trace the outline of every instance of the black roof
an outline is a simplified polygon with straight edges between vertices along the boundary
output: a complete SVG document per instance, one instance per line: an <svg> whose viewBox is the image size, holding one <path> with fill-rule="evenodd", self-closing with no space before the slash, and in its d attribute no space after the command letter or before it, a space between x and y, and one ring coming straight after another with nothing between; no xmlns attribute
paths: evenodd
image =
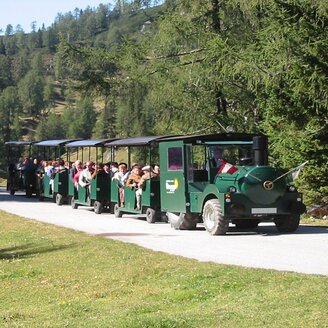
<svg viewBox="0 0 328 328"><path fill-rule="evenodd" d="M104 144L111 141L112 141L117 139L96 139L92 140L88 139L89 140L79 140L71 142L67 144L66 143L66 147L91 147L104 146Z"/></svg>
<svg viewBox="0 0 328 328"><path fill-rule="evenodd" d="M106 143L105 146L138 146L147 145L153 142L160 140L164 136L142 136L138 137L134 137L130 138L120 139L110 142Z"/></svg>
<svg viewBox="0 0 328 328"><path fill-rule="evenodd" d="M9 142L5 142L5 145L16 146L20 146L31 145L37 142L35 141L7 141Z"/></svg>
<svg viewBox="0 0 328 328"><path fill-rule="evenodd" d="M35 143L36 146L40 146L51 147L61 146L66 145L66 144L75 140L77 139L61 139L59 140L47 140Z"/></svg>
<svg viewBox="0 0 328 328"><path fill-rule="evenodd" d="M263 134L257 134L237 133L217 133L217 134L195 135L182 135L178 136L166 137L160 139L159 142L172 141L185 141L191 143L204 143L208 142L225 141L252 141L253 137L257 136L261 136Z"/></svg>

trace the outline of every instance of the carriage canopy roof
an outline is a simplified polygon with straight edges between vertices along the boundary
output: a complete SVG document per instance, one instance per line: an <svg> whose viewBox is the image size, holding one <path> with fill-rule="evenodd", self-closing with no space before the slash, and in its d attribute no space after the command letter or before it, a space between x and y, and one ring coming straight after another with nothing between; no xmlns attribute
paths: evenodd
<svg viewBox="0 0 328 328"><path fill-rule="evenodd" d="M72 141L77 139L62 139L58 140L47 140L35 143L36 146L52 147L63 146Z"/></svg>
<svg viewBox="0 0 328 328"><path fill-rule="evenodd" d="M79 140L71 142L67 144L66 143L66 147L91 147L104 146L104 144L114 140L117 140L115 139L96 139L92 140L88 139L89 140Z"/></svg>
<svg viewBox="0 0 328 328"><path fill-rule="evenodd" d="M108 147L115 146L140 146L147 145L151 144L151 143L159 140L165 136L142 136L140 137L136 137L130 138L120 139L110 142L106 143L105 146L110 146Z"/></svg>
<svg viewBox="0 0 328 328"><path fill-rule="evenodd" d="M171 141L184 141L188 143L198 144L225 143L231 143L229 142L238 143L248 143L253 141L253 137L263 135L261 134L253 134L233 133L220 133L216 134L196 135L191 135L177 136L167 137L159 139L158 142Z"/></svg>
<svg viewBox="0 0 328 328"><path fill-rule="evenodd" d="M4 145L13 146L27 146L31 145L35 143L35 140L34 142L30 141L9 141L4 143L6 144Z"/></svg>

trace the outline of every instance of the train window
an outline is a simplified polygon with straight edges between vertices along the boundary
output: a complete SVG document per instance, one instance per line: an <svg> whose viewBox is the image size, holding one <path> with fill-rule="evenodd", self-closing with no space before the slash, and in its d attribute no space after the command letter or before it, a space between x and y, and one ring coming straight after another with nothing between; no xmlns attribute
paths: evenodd
<svg viewBox="0 0 328 328"><path fill-rule="evenodd" d="M168 148L168 170L182 170L183 166L183 155L182 148L180 147L170 147L172 148Z"/></svg>

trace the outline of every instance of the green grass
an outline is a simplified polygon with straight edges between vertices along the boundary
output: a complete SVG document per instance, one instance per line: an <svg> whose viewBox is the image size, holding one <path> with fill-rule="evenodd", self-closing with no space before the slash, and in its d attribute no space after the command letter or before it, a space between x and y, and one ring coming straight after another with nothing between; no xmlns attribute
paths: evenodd
<svg viewBox="0 0 328 328"><path fill-rule="evenodd" d="M152 251L133 245L84 234L46 224L27 220L0 211L0 260L0 327L162 327L328 327L328 277L316 275L307 275L205 263Z"/></svg>

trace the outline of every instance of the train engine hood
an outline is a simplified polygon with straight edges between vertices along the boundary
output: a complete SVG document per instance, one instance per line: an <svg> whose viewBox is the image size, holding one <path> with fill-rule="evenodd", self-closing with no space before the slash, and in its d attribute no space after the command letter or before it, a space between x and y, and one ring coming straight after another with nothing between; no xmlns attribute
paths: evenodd
<svg viewBox="0 0 328 328"><path fill-rule="evenodd" d="M242 166L238 167L238 171L232 174L218 174L215 179L215 183L220 192L226 192L232 189L235 189L237 193L241 193L247 196L254 204L265 205L274 203L277 199L281 197L286 193L287 187L285 176L282 176L283 171L279 169L266 166Z"/></svg>
<svg viewBox="0 0 328 328"><path fill-rule="evenodd" d="M286 182L285 177L281 177L282 171L279 169L266 166L258 166L256 167L243 167L239 172L237 180L237 188L240 192L244 193L248 196L250 200L257 204L269 204L275 202L278 198L283 196L286 191Z"/></svg>

